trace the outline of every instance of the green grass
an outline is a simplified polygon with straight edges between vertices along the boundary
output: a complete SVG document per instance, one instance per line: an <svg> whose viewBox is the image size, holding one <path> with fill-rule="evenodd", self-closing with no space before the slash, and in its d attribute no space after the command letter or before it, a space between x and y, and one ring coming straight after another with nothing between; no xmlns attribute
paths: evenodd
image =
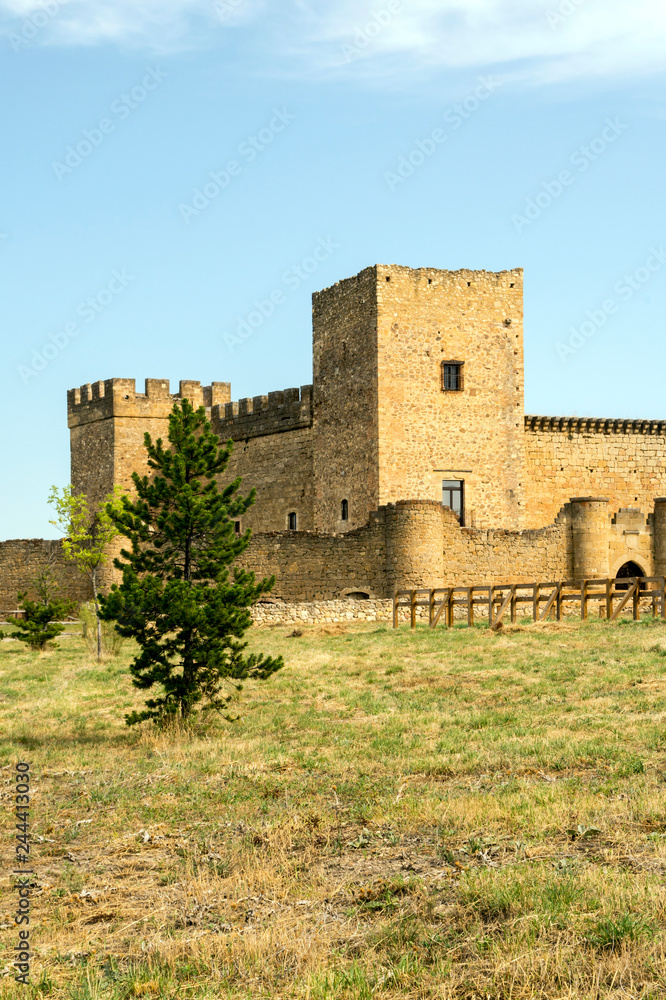
<svg viewBox="0 0 666 1000"><path fill-rule="evenodd" d="M666 996L664 874L666 870L666 625L649 620L624 624L595 623L509 628L497 636L482 628L396 630L377 624L306 628L294 639L286 627L253 630L251 646L285 658L286 668L264 684L248 684L237 707L240 720L170 733L124 726L123 715L143 703L128 674L129 643L116 659L97 664L77 636L61 639L61 648L38 656L14 642L0 644L0 755L5 803L2 835L10 858L13 823L9 790L16 760L29 760L35 784L31 816L36 877L31 929L35 955L30 989L15 987L10 973L0 978L0 996L125 1000L130 997L257 998L574 998ZM9 953L14 942L13 898L6 864L1 920Z"/></svg>

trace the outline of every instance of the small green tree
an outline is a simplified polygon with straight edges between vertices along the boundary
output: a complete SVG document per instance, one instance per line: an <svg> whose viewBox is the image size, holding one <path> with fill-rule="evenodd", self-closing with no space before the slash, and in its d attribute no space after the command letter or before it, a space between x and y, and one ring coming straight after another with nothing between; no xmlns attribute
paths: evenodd
<svg viewBox="0 0 666 1000"><path fill-rule="evenodd" d="M58 594L58 585L50 569L46 568L38 574L32 584L38 596L36 601L27 599L27 592L19 593L18 598L19 606L24 614L23 618L14 620L10 623L18 632L0 634L0 638L14 638L29 645L35 649L42 650L62 633L65 627L61 622L63 618L67 617L75 611L74 602L60 598Z"/></svg>
<svg viewBox="0 0 666 1000"><path fill-rule="evenodd" d="M123 549L115 565L123 571L123 581L103 600L102 617L115 621L120 635L136 639L141 649L130 667L134 685L142 690L160 686L160 695L146 701L146 710L126 716L129 725L148 719L162 721L173 715L186 720L201 701L206 710L224 711L246 678L265 679L283 666L282 658L242 654L248 644L240 640L251 623L250 607L273 586L273 578L256 583L254 574L231 565L249 544L250 532L237 536L233 521L243 516L255 500L254 489L246 498L239 495L240 478L219 489L216 479L226 471L232 448L231 440L223 447L211 429L203 407L195 411L188 399L175 404L169 418L168 449L159 438L154 444L149 434L143 436L153 477L133 475L136 498L123 497L121 512L109 506L106 511L119 532L131 541L131 550Z"/></svg>
<svg viewBox="0 0 666 1000"><path fill-rule="evenodd" d="M63 541L63 554L65 558L75 564L80 571L87 576L91 584L97 624L97 659L102 657L102 634L100 613L99 580L99 571L108 558L110 544L119 533L108 511L120 511L121 488L117 486L104 499L98 510L92 509L86 495L73 493L71 486L66 486L60 490L53 485L48 501L56 510L56 518L49 521L66 536Z"/></svg>

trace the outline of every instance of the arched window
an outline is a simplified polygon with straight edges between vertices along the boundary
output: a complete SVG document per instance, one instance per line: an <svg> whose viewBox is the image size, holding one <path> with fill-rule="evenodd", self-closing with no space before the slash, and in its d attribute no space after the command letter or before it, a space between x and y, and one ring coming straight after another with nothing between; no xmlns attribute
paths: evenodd
<svg viewBox="0 0 666 1000"><path fill-rule="evenodd" d="M341 520L346 521L348 520L348 501L345 499L343 499L341 505Z"/></svg>
<svg viewBox="0 0 666 1000"><path fill-rule="evenodd" d="M297 516L296 512L290 512L288 515L288 526L289 530L296 531L297 529Z"/></svg>

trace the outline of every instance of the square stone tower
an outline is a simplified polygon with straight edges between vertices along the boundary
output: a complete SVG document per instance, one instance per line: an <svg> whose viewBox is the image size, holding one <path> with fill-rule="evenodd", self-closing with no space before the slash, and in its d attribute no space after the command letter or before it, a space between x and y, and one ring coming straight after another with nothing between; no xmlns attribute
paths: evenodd
<svg viewBox="0 0 666 1000"><path fill-rule="evenodd" d="M497 273L463 270L454 272L378 265L314 295L313 302L315 527L320 531L346 531L366 523L369 512L381 505L409 499L444 501L459 508L464 525L513 529L523 527L524 401L522 269Z"/></svg>

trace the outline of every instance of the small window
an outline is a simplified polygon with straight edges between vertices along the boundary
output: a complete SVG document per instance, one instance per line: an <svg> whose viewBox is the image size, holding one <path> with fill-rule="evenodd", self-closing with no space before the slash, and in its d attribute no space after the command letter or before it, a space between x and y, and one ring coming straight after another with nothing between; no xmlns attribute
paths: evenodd
<svg viewBox="0 0 666 1000"><path fill-rule="evenodd" d="M290 512L288 516L288 526L289 530L296 531L297 529L297 514L294 512Z"/></svg>
<svg viewBox="0 0 666 1000"><path fill-rule="evenodd" d="M442 482L442 488L443 492L442 499L443 504L451 509L459 519L461 526L464 526L464 481L452 480L447 480Z"/></svg>
<svg viewBox="0 0 666 1000"><path fill-rule="evenodd" d="M346 521L348 520L348 500L344 499L341 504L341 520Z"/></svg>
<svg viewBox="0 0 666 1000"><path fill-rule="evenodd" d="M237 520L235 521L234 522L234 530L236 535L240 535L241 533L241 521Z"/></svg>
<svg viewBox="0 0 666 1000"><path fill-rule="evenodd" d="M455 361L442 361L441 367L442 391L462 391L463 387L463 362Z"/></svg>

